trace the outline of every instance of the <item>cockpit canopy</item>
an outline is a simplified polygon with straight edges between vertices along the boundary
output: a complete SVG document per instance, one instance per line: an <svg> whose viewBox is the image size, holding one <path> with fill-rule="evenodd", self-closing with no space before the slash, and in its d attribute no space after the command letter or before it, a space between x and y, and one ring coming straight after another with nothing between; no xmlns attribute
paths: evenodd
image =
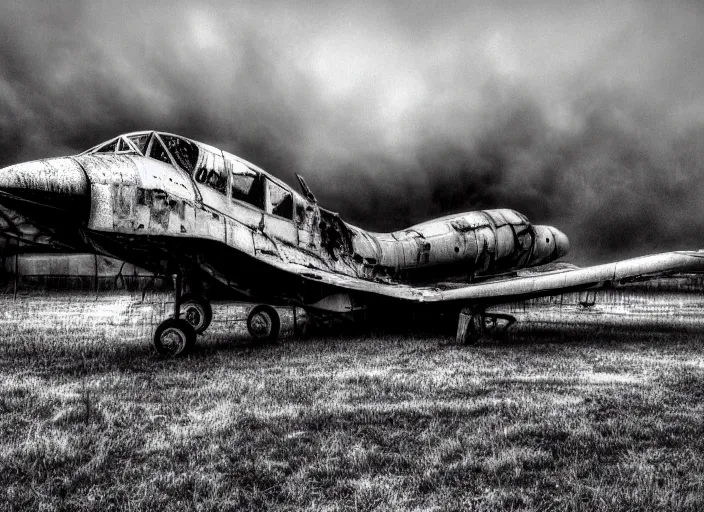
<svg viewBox="0 0 704 512"><path fill-rule="evenodd" d="M190 174L195 182L206 187L201 189L201 194L210 194L209 190L213 190L223 197L233 201L247 204L284 218L293 219L293 194L288 186L252 164L234 155L183 137L163 132L149 131L139 131L120 135L85 151L80 155L129 154L152 158L184 170Z"/></svg>
<svg viewBox="0 0 704 512"><path fill-rule="evenodd" d="M170 165L177 165L191 174L196 167L199 155L199 149L197 144L185 138L162 132L144 131L121 135L90 149L82 154L103 154L107 153L122 154L136 154L150 157Z"/></svg>

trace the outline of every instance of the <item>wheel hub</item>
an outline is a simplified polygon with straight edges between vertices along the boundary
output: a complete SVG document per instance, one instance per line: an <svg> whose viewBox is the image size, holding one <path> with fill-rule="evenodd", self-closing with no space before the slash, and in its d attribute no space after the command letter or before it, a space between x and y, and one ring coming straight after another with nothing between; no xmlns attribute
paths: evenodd
<svg viewBox="0 0 704 512"><path fill-rule="evenodd" d="M197 330L202 324L204 316L197 306L189 304L186 308L185 315L185 319Z"/></svg>
<svg viewBox="0 0 704 512"><path fill-rule="evenodd" d="M186 335L178 329L171 327L166 329L161 335L161 344L169 353L176 354L183 350L186 344Z"/></svg>
<svg viewBox="0 0 704 512"><path fill-rule="evenodd" d="M266 336L271 332L272 324L271 318L269 316L266 312L260 312L252 316L251 325L252 329L257 335L262 337Z"/></svg>

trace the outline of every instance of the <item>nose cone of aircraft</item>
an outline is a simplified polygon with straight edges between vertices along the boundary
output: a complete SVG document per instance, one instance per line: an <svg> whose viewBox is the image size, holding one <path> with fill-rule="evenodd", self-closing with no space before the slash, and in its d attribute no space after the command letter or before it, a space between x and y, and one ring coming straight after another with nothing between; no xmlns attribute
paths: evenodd
<svg viewBox="0 0 704 512"><path fill-rule="evenodd" d="M44 207L77 213L79 209L84 209L89 198L90 189L87 177L80 165L74 160L70 158L57 158L17 164L0 170L0 203L12 202L14 206L20 205L25 209L32 207Z"/></svg>

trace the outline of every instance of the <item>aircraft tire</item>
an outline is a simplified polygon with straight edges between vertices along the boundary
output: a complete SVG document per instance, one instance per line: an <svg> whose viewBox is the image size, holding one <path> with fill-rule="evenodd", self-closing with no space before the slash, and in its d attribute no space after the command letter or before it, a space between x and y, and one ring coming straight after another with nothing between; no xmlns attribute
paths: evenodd
<svg viewBox="0 0 704 512"><path fill-rule="evenodd" d="M196 294L186 293L181 297L181 317L188 321L193 327L197 334L202 334L209 326L213 318L212 308L209 302L202 296Z"/></svg>
<svg viewBox="0 0 704 512"><path fill-rule="evenodd" d="M180 319L168 318L159 325L154 333L153 343L156 350L161 356L174 358L185 355L192 349L195 344L196 338L196 333L192 325L186 319Z"/></svg>
<svg viewBox="0 0 704 512"><path fill-rule="evenodd" d="M262 343L274 342L279 336L281 324L279 314L273 307L266 305L256 305L250 312L247 318L247 328L254 341Z"/></svg>

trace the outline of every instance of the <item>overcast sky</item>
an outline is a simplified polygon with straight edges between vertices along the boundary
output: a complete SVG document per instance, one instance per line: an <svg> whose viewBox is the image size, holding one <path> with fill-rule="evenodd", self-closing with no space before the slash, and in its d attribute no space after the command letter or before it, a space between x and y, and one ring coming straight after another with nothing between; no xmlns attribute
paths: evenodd
<svg viewBox="0 0 704 512"><path fill-rule="evenodd" d="M500 2L430 2L426 1L346 2L171 2L69 1L33 2L6 0L0 6L0 167L25 160L76 153L121 132L145 129L171 131L220 147L254 162L293 185L295 171L304 176L324 207L338 211L350 222L377 231L399 229L435 216L474 209L504 207L520 210L534 222L555 225L572 239L572 260L578 263L601 262L645 252L704 247L704 9L695 2Z"/></svg>

